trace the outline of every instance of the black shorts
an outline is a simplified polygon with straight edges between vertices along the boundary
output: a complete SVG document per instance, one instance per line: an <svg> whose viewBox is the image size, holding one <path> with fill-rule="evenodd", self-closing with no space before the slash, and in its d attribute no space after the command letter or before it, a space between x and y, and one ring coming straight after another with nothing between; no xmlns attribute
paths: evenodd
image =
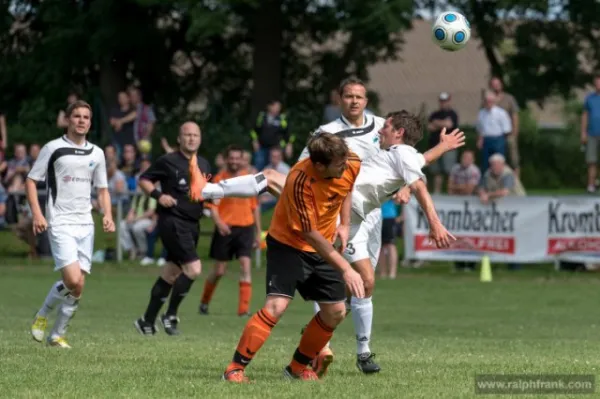
<svg viewBox="0 0 600 399"><path fill-rule="evenodd" d="M266 241L267 245L266 261L267 295L280 295L293 298L296 290L306 301L311 300L319 302L340 302L346 300L346 291L341 272L325 262L323 258L316 253L302 251L282 243L267 235Z"/></svg>
<svg viewBox="0 0 600 399"><path fill-rule="evenodd" d="M384 218L382 222L382 244L384 245L393 243L396 236L396 224L395 219L391 218Z"/></svg>
<svg viewBox="0 0 600 399"><path fill-rule="evenodd" d="M251 257L255 235L255 227L251 225L251 226L242 227L236 226L230 227L232 233L223 237L215 227L213 234L209 254L210 258L219 261L229 261L234 258L247 257Z"/></svg>
<svg viewBox="0 0 600 399"><path fill-rule="evenodd" d="M198 222L185 220L177 217L165 215L160 215L157 225L160 237L164 247L167 251L167 256L166 261L173 263L179 266L198 260L197 247L199 236L199 226Z"/></svg>

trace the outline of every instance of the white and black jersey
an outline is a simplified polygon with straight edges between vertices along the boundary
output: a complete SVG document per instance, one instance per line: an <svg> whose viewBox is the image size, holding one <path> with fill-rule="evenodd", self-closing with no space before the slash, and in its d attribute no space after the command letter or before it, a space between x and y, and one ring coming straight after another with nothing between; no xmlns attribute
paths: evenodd
<svg viewBox="0 0 600 399"><path fill-rule="evenodd" d="M344 138L348 146L352 152L356 153L361 160L369 159L380 151L379 138L379 131L385 123L385 119L377 116L364 113L363 119L364 123L361 127L352 126L348 120L343 116L325 125L320 126L312 135L324 132L335 134ZM300 156L299 160L305 159L309 156L308 149L305 147Z"/></svg>
<svg viewBox="0 0 600 399"><path fill-rule="evenodd" d="M48 191L47 195L46 218L49 226L68 225L94 225L91 213L91 192L92 186L99 188L108 188L105 157L103 151L97 146L86 141L83 145L79 146L64 136L45 144L27 177L37 182L46 181Z"/></svg>

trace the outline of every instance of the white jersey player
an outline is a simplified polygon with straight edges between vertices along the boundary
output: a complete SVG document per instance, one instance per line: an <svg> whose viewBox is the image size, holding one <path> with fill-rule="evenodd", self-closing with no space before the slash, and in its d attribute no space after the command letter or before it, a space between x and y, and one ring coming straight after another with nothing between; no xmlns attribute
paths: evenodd
<svg viewBox="0 0 600 399"><path fill-rule="evenodd" d="M76 311L84 285L85 275L90 273L94 236L94 224L91 212L91 190L94 185L98 190L98 201L104 213L103 226L105 232L114 232L115 228L112 216L104 153L99 147L90 143L85 139L91 124L91 107L83 101L77 101L69 106L66 113L69 124L66 135L47 143L42 149L28 176L26 183L27 198L32 211L34 233L39 234L47 229L56 271L61 270L62 279L56 282L50 290L41 308L37 313L31 328L32 337L39 342L43 341L50 312L58 306L56 321L47 341L50 346L70 348L65 338L67 326ZM47 182L46 218L39 204L36 182Z"/></svg>

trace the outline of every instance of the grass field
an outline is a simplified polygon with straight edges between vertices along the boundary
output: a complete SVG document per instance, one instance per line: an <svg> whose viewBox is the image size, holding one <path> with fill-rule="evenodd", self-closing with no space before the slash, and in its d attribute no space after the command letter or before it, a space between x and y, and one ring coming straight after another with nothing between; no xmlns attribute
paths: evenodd
<svg viewBox="0 0 600 399"><path fill-rule="evenodd" d="M0 234L0 253L7 254L0 262L0 397L13 398L146 398L150 397L255 398L462 398L475 396L474 379L475 374L599 374L600 323L598 317L598 295L600 279L598 274L554 272L550 264L510 273L502 268L495 271L493 283L480 283L476 274L450 273L448 264L401 271L398 279L378 281L374 299L375 313L372 347L383 370L376 376L362 376L355 367L355 343L352 322L349 318L336 331L333 343L336 359L325 380L315 383L290 383L282 380L282 369L288 363L300 337L299 330L311 318L311 307L297 298L248 369L248 375L256 383L242 386L223 383L219 377L230 360L246 320L237 317L237 268L233 267L216 292L209 316L198 316L197 309L204 278L198 281L180 309L182 336L170 337L161 332L150 338L140 336L133 328L133 321L142 314L147 302L150 288L158 273L157 267L141 267L130 263L94 265L78 312L71 325L69 337L73 350L49 348L34 342L29 335L30 322L52 283L58 279L49 262L32 262L16 258L27 252L7 231ZM264 296L264 270L257 270L254 275L253 311L261 307ZM102 235L98 240L100 248L110 241ZM206 241L204 237L200 253L206 253Z"/></svg>

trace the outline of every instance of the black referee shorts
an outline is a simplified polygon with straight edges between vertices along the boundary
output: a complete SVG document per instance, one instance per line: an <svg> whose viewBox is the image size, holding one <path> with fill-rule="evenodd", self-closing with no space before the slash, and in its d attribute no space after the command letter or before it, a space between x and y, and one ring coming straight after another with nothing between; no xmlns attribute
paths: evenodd
<svg viewBox="0 0 600 399"><path fill-rule="evenodd" d="M306 300L312 300L318 302L328 302L332 303L344 301L346 297L345 283L340 272L324 260L321 256L316 253L302 251L282 243L267 235L266 273L267 283L267 295L279 295L293 298L296 290Z"/></svg>
<svg viewBox="0 0 600 399"><path fill-rule="evenodd" d="M230 227L231 233L226 236L221 235L216 227L214 230L211 243L209 255L212 259L219 261L229 261L234 258L247 257L251 257L255 235L255 228L252 224L251 226L236 226Z"/></svg>
<svg viewBox="0 0 600 399"><path fill-rule="evenodd" d="M160 215L157 225L160 237L163 244L167 251L167 256L166 261L173 263L179 266L198 260L197 247L199 236L199 224L195 221L191 221L168 215Z"/></svg>

